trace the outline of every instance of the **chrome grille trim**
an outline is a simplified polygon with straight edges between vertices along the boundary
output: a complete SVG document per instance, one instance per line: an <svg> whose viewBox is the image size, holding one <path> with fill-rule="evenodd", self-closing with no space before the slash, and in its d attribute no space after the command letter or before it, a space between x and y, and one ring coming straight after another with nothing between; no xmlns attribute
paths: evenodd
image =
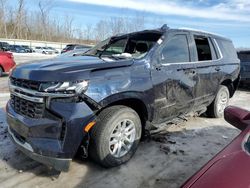
<svg viewBox="0 0 250 188"><path fill-rule="evenodd" d="M32 95L36 97L48 97L55 98L60 97L58 98L63 97L72 97L76 95L74 94L67 94L55 93L51 93L41 92L37 91L24 88L23 88L13 85L11 83L9 84L10 92L13 93L17 90L18 91L19 91Z"/></svg>

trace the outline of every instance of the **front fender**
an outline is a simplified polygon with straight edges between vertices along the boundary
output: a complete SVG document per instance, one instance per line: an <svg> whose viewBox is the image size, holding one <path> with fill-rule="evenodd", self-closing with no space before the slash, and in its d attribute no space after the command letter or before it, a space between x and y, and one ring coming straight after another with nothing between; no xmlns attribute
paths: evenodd
<svg viewBox="0 0 250 188"><path fill-rule="evenodd" d="M138 92L124 92L116 94L107 97L98 103L104 108L113 104L123 104L129 106L133 106L135 105L131 103L135 103L135 102L141 105L146 109L147 113L148 114L146 114L149 120L151 120L153 116L153 111L152 107L153 101L153 95L148 94L150 93ZM142 108L141 110L143 110ZM149 97L150 96L152 97Z"/></svg>

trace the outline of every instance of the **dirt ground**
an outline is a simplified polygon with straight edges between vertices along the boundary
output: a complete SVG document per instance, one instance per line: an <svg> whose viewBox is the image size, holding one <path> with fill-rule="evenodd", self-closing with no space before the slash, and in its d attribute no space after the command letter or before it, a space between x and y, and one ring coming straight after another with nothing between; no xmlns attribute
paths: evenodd
<svg viewBox="0 0 250 188"><path fill-rule="evenodd" d="M187 179L218 152L235 138L240 132L222 119L211 119L203 117L190 118L188 121L168 128L166 134L156 136L141 142L137 151L133 158L127 163L119 167L109 169L105 169L97 165L88 159L84 160L74 159L71 164L69 172L63 172L57 178L53 172L43 165L27 157L16 149L8 137L5 116L4 107L9 97L8 93L0 87L0 188L15 187L22 187L27 188L32 187L68 187L115 188L119 187L134 188L138 187L177 188ZM230 104L242 107L250 110L248 103L250 99L250 91L236 91L236 95L231 99ZM4 77L0 79L0 86L6 84L8 78Z"/></svg>

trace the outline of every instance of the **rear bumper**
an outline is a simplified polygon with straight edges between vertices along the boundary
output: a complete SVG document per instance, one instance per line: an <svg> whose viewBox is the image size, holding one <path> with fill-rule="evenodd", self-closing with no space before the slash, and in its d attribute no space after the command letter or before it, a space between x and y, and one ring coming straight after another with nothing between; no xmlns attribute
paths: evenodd
<svg viewBox="0 0 250 188"><path fill-rule="evenodd" d="M50 157L37 154L38 153L35 153L31 145L26 142L21 142L10 129L9 127L8 129L9 135L13 142L19 150L20 150L26 155L32 159L44 164L50 166L59 171L68 171L70 164L70 163L72 159L67 159Z"/></svg>

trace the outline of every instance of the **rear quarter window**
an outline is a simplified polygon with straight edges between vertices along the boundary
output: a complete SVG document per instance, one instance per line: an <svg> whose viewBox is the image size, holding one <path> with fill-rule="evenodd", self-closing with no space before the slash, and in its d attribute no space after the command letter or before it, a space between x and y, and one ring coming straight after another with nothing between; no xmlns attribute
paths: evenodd
<svg viewBox="0 0 250 188"><path fill-rule="evenodd" d="M216 43L217 42L220 49L224 58L227 59L236 59L238 58L237 55L236 51L232 42L227 40L220 39L216 39Z"/></svg>

